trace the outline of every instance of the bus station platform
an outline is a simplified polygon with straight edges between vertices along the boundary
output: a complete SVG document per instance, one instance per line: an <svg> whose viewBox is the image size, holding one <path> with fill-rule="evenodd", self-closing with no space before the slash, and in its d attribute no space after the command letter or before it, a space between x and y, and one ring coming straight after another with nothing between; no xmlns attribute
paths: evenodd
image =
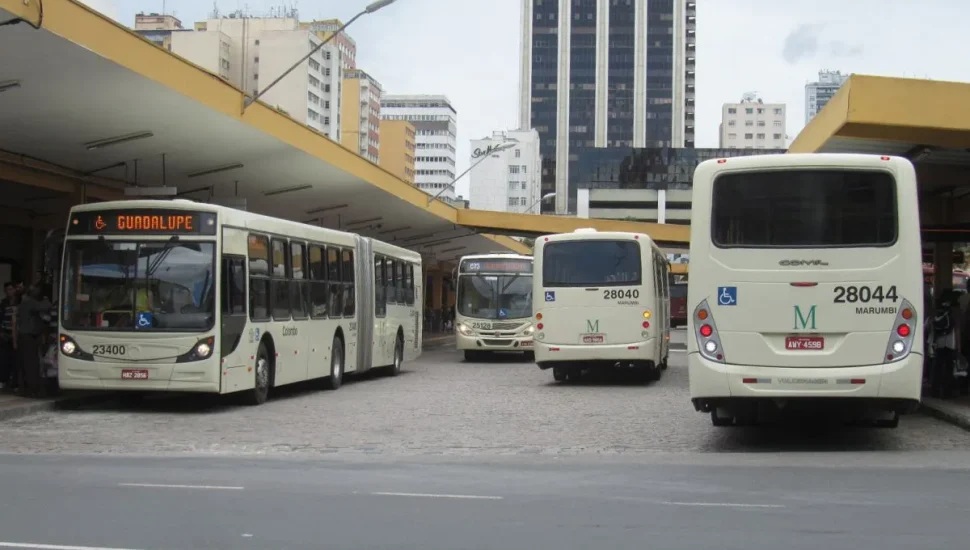
<svg viewBox="0 0 970 550"><path fill-rule="evenodd" d="M79 203L135 197L146 188L170 187L178 198L245 206L249 211L358 233L421 252L427 265L451 262L465 254L502 251L529 253L531 247L509 236L532 236L584 227L639 231L654 235L657 241L686 247L688 228L644 223L498 213L460 209L430 197L417 188L267 104L258 101L242 111L247 94L219 77L157 46L119 24L72 0L0 0L0 147L0 223L23 232L14 240L35 251L42 232L63 227L69 207ZM27 272L37 271L39 253L28 251ZM0 249L0 258L17 256L17 251Z"/></svg>

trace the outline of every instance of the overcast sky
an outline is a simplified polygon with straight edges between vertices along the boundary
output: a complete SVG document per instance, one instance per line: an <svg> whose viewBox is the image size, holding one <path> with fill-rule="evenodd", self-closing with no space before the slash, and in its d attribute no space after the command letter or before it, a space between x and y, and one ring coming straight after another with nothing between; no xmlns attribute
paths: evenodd
<svg viewBox="0 0 970 550"><path fill-rule="evenodd" d="M697 147L717 147L721 104L737 100L746 91L757 91L766 102L788 103L787 134L793 139L804 126L804 84L815 78L820 68L879 75L970 81L970 64L965 61L970 48L970 0L697 0ZM519 45L519 17L521 0L400 0L378 13L360 19L347 30L358 44L358 66L377 78L388 93L445 94L458 110L458 172L468 167L469 140L517 125ZM137 11L172 12L188 26L207 17L213 6L212 0L85 0L90 5L122 23L132 26ZM370 0L216 0L222 12L245 8L253 15L266 14L272 6L296 4L303 20L337 17L346 20L362 9ZM458 193L467 196L467 176L458 186Z"/></svg>

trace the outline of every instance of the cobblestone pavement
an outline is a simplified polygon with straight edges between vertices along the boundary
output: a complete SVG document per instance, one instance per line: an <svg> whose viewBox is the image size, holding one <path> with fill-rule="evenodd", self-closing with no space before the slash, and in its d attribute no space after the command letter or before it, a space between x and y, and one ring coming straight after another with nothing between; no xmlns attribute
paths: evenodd
<svg viewBox="0 0 970 550"><path fill-rule="evenodd" d="M613 378L568 385L554 384L551 373L516 358L476 364L463 363L453 347L427 351L397 378L368 377L358 381L349 380L335 393L308 387L283 390L262 407L235 406L231 400L202 396L156 398L130 408L114 402L80 410L46 412L0 423L0 451L25 452L132 454L196 453L209 454L356 455L612 455L757 451L910 450L970 450L970 433L924 415L904 417L898 430L854 429L826 429L810 435L783 428L714 429L707 416L694 412L688 397L687 375L683 352L672 354L670 367L660 382L648 384ZM675 337L683 343L683 330Z"/></svg>

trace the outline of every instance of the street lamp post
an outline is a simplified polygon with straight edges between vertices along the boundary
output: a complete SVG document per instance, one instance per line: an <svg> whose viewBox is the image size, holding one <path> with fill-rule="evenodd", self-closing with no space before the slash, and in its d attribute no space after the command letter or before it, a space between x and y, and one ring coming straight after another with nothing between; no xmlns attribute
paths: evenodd
<svg viewBox="0 0 970 550"><path fill-rule="evenodd" d="M557 193L555 192L551 192L544 195L523 212L524 213L529 213L534 207L547 200L555 197Z"/></svg>
<svg viewBox="0 0 970 550"><path fill-rule="evenodd" d="M457 182L479 164L489 157L491 154L505 150L515 146L519 142L514 139L510 139L491 149L462 173L452 180L453 181L443 188L436 194L429 198L427 205L429 205L443 193L447 190L455 186Z"/></svg>
<svg viewBox="0 0 970 550"><path fill-rule="evenodd" d="M303 63L356 20L364 15L373 13L395 2L397 0L376 0L365 7L365 9L354 16L335 31L292 66L283 73L265 88L252 97L245 97L242 110L243 114L247 107L253 104L269 90L287 76L291 72Z"/></svg>

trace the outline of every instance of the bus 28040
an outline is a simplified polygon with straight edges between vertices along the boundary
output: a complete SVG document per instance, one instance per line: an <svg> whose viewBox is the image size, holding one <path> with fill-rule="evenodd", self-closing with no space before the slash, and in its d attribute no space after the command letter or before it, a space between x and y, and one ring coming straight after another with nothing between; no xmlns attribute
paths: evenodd
<svg viewBox="0 0 970 550"><path fill-rule="evenodd" d="M457 349L463 351L466 361L472 361L487 353L506 351L522 351L532 360L533 328L531 320L532 312L532 293L533 261L531 257L512 254L481 254L462 257L456 270L457 287L455 328Z"/></svg>
<svg viewBox="0 0 970 550"><path fill-rule="evenodd" d="M358 235L268 217L224 207L185 201L137 200L76 206L70 213L65 240L61 287L59 382L63 389L244 393L251 404L263 403L272 387L318 378L330 389L339 389L345 372L360 372L383 366L390 375L399 373L403 362L417 358L421 352L421 257L416 253Z"/></svg>
<svg viewBox="0 0 970 550"><path fill-rule="evenodd" d="M669 264L666 257L648 235L580 229L572 233L545 236L536 241L534 253L535 262L533 282L536 362L541 369L552 368L555 381L578 379L586 368L617 367L640 369L649 379L658 380L667 365L670 331L669 292Z"/></svg>
<svg viewBox="0 0 970 550"><path fill-rule="evenodd" d="M884 156L823 154L786 154L712 160L700 164L694 174L688 297L688 359L691 400L698 411L709 412L715 426L757 423L764 414L807 409L892 428L898 425L899 414L914 411L920 400L923 363L921 317L923 309L920 230L915 170L907 159Z"/></svg>

